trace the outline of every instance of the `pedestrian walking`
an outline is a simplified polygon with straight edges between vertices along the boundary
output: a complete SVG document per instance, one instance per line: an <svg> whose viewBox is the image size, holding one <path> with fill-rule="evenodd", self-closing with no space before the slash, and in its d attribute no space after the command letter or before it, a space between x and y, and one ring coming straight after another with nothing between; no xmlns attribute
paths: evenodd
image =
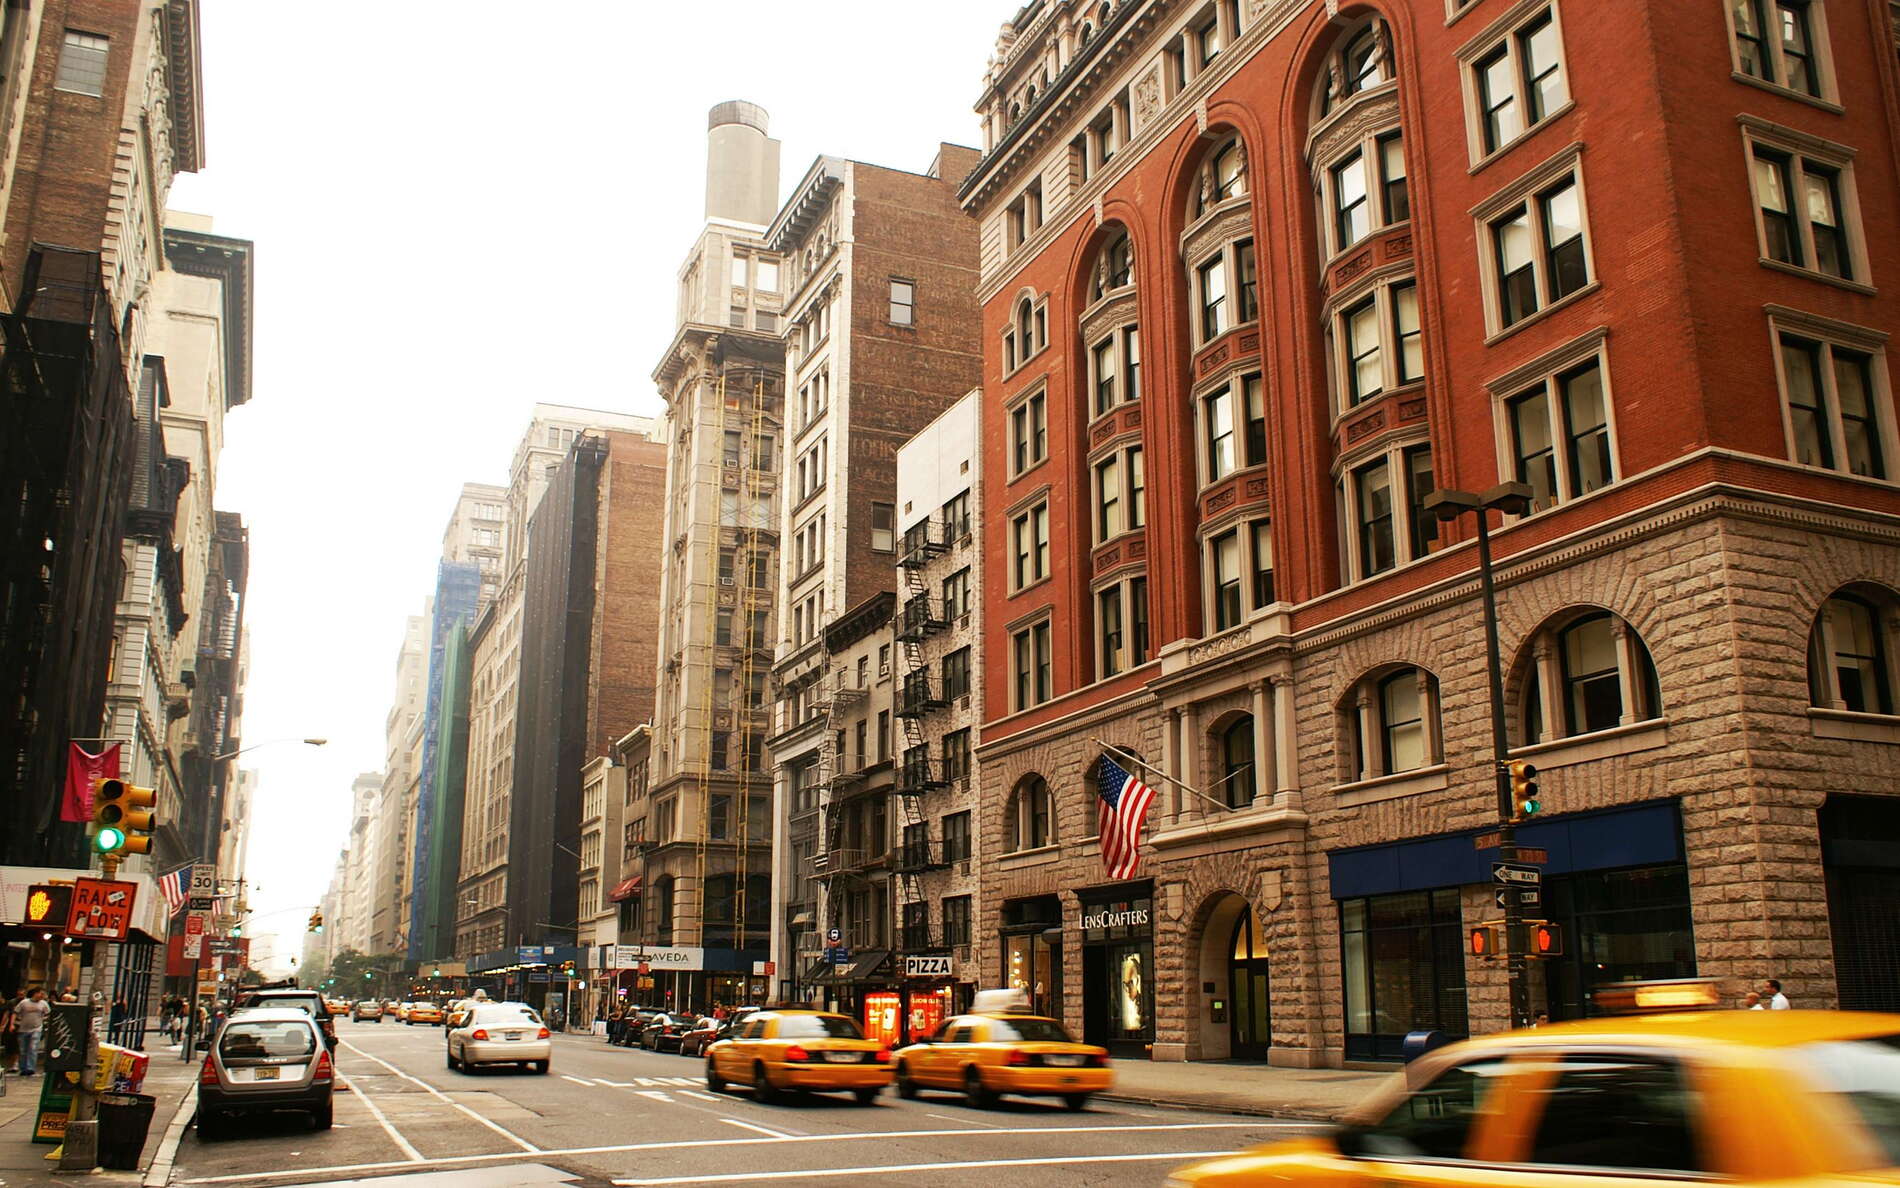
<svg viewBox="0 0 1900 1188"><path fill-rule="evenodd" d="M1791 1003L1782 991L1781 984L1777 979L1764 979L1760 992L1761 997L1767 1004L1766 1009L1779 1011L1791 1009Z"/></svg>
<svg viewBox="0 0 1900 1188"><path fill-rule="evenodd" d="M33 987L27 998L14 1008L15 1025L19 1034L20 1058L18 1071L21 1076L32 1076L38 1071L37 1058L44 1022L51 1010L43 987Z"/></svg>

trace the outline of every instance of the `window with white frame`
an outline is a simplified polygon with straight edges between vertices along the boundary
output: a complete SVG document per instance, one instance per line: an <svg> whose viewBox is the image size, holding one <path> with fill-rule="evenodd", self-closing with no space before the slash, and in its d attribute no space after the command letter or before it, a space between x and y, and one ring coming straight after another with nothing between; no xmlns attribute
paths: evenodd
<svg viewBox="0 0 1900 1188"><path fill-rule="evenodd" d="M1602 357L1594 355L1531 383L1503 398L1504 430L1513 478L1530 486L1534 512L1590 493L1616 480L1609 402Z"/></svg>
<svg viewBox="0 0 1900 1188"><path fill-rule="evenodd" d="M1266 414L1264 386L1258 373L1235 378L1201 397L1199 402L1202 431L1202 458L1203 486L1216 482L1242 468L1263 465L1267 460Z"/></svg>
<svg viewBox="0 0 1900 1188"><path fill-rule="evenodd" d="M1513 10L1502 26L1495 26L1459 52L1465 65L1466 91L1471 131L1471 156L1474 161L1485 160L1515 144L1567 106L1570 100L1562 49L1561 28L1554 4L1524 12Z"/></svg>
<svg viewBox="0 0 1900 1188"><path fill-rule="evenodd" d="M1209 538L1207 544L1208 583L1210 592L1210 607L1213 629L1218 632L1236 626L1244 619L1244 593L1241 539L1238 529L1230 528Z"/></svg>
<svg viewBox="0 0 1900 1188"><path fill-rule="evenodd" d="M1241 623L1248 615L1272 604L1275 598L1270 520L1262 518L1231 524L1204 538L1203 546L1208 620L1213 631L1225 630Z"/></svg>
<svg viewBox="0 0 1900 1188"><path fill-rule="evenodd" d="M956 619L970 613L972 606L971 570L966 566L942 580L941 589L946 619Z"/></svg>
<svg viewBox="0 0 1900 1188"><path fill-rule="evenodd" d="M1044 460L1048 451L1048 436L1046 391L1038 390L1016 404L1009 410L1011 478L1018 477Z"/></svg>
<svg viewBox="0 0 1900 1188"><path fill-rule="evenodd" d="M1808 0L1729 0L1728 12L1733 39L1734 71L1748 78L1815 99L1826 99L1833 89L1827 60L1826 5Z"/></svg>
<svg viewBox="0 0 1900 1188"><path fill-rule="evenodd" d="M1145 483L1142 446L1136 445L1119 449L1094 463L1093 476L1095 544L1105 543L1126 532L1139 530L1145 526Z"/></svg>
<svg viewBox="0 0 1900 1188"><path fill-rule="evenodd" d="M1011 650L1014 702L1012 708L1018 711L1042 704L1052 698L1052 636L1050 620L1046 618L1011 633Z"/></svg>
<svg viewBox="0 0 1900 1188"><path fill-rule="evenodd" d="M1012 372L1047 347L1047 319L1046 300L1035 300L1025 294L1017 302L1013 309L1011 318L1004 331L1004 373Z"/></svg>
<svg viewBox="0 0 1900 1188"><path fill-rule="evenodd" d="M1583 187L1574 146L1479 207L1483 265L1487 279L1487 302L1493 332L1501 332L1587 289L1595 280L1588 244Z"/></svg>
<svg viewBox="0 0 1900 1188"><path fill-rule="evenodd" d="M892 278L889 283L888 320L894 325L909 326L915 324L915 282L908 280Z"/></svg>
<svg viewBox="0 0 1900 1188"><path fill-rule="evenodd" d="M1039 775L1031 774L1023 778L1012 792L1005 805L1004 851L1013 852L1037 849L1053 844L1056 839L1053 794L1047 781Z"/></svg>
<svg viewBox="0 0 1900 1188"><path fill-rule="evenodd" d="M1332 339L1335 354L1333 372L1338 380L1339 395L1338 406L1342 411L1366 402L1387 391L1419 382L1425 377L1418 292L1415 280L1408 277L1379 285L1336 314Z"/></svg>
<svg viewBox="0 0 1900 1188"><path fill-rule="evenodd" d="M1335 156L1316 174L1325 206L1326 247L1331 256L1346 251L1376 231L1409 221L1410 212L1408 178L1402 132L1389 125L1383 125L1352 141L1347 152Z"/></svg>
<svg viewBox="0 0 1900 1188"><path fill-rule="evenodd" d="M1244 144L1236 137L1229 137L1207 154L1202 163L1192 198L1191 218L1197 218L1231 199L1244 196L1249 192L1246 172L1247 158Z"/></svg>
<svg viewBox="0 0 1900 1188"><path fill-rule="evenodd" d="M1132 245L1126 230L1118 230L1103 245L1098 254L1091 282L1091 300L1097 300L1115 291L1129 287L1134 283Z"/></svg>
<svg viewBox="0 0 1900 1188"><path fill-rule="evenodd" d="M1043 220L1043 208L1041 178L1032 181L1005 210L1006 249L1012 251L1019 246L1039 229Z"/></svg>
<svg viewBox="0 0 1900 1188"><path fill-rule="evenodd" d="M1237 464L1233 392L1225 386L1201 398L1201 405L1204 440L1203 471L1205 478L1204 485L1219 481L1235 471Z"/></svg>
<svg viewBox="0 0 1900 1188"><path fill-rule="evenodd" d="M1430 672L1412 665L1386 666L1367 675L1353 686L1340 706L1341 734L1346 743L1340 750L1342 779L1349 782L1395 775L1444 762L1438 721L1439 703L1437 680Z"/></svg>
<svg viewBox="0 0 1900 1188"><path fill-rule="evenodd" d="M1533 636L1513 680L1519 691L1518 735L1521 745L1598 732L1662 716L1659 680L1649 651L1637 632L1623 618L1603 609L1570 612L1544 625Z"/></svg>
<svg viewBox="0 0 1900 1188"><path fill-rule="evenodd" d="M1809 642L1809 672L1811 703L1818 708L1866 714L1894 715L1896 708L1895 693L1900 677L1894 666L1900 640L1900 602L1891 589L1869 583L1859 583L1837 591L1823 603L1815 619Z"/></svg>
<svg viewBox="0 0 1900 1188"><path fill-rule="evenodd" d="M1776 341L1790 457L1798 463L1874 479L1890 479L1895 430L1887 411L1892 405L1887 393L1882 334L1803 319L1777 331Z"/></svg>
<svg viewBox="0 0 1900 1188"><path fill-rule="evenodd" d="M1119 584L1096 591L1095 619L1097 634L1097 671L1103 680L1120 674L1125 660L1126 641L1123 596L1123 589Z"/></svg>
<svg viewBox="0 0 1900 1188"><path fill-rule="evenodd" d="M1426 556L1434 529L1422 506L1433 487L1430 446L1418 445L1394 447L1349 469L1336 486L1335 495L1339 510L1342 577L1347 583L1366 579Z"/></svg>
<svg viewBox="0 0 1900 1188"><path fill-rule="evenodd" d="M1012 563L1011 574L1014 590L1020 590L1049 576L1049 505L1045 499L1011 518Z"/></svg>
<svg viewBox="0 0 1900 1188"><path fill-rule="evenodd" d="M1853 183L1853 149L1745 116L1743 136L1748 146L1751 183L1756 204L1759 247L1763 260L1844 281L1863 282L1868 279L1863 246L1858 233L1858 204Z"/></svg>

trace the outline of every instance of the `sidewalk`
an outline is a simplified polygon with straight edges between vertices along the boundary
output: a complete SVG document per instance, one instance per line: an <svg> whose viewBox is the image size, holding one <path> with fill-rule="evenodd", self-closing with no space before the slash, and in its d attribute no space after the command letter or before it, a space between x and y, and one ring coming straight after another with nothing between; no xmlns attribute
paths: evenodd
<svg viewBox="0 0 1900 1188"><path fill-rule="evenodd" d="M54 1162L46 1158L56 1146L31 1142L40 1092L40 1077L6 1076L6 1096L0 1098L0 1182L5 1188L71 1186L77 1177L54 1175ZM180 1061L178 1051L160 1044L153 1053L142 1091L155 1099L154 1115L142 1153L140 1172L98 1171L83 1180L90 1184L139 1185L155 1159L180 1108L194 1088L198 1063Z"/></svg>
<svg viewBox="0 0 1900 1188"><path fill-rule="evenodd" d="M1115 1060L1115 1086L1101 1098L1139 1103L1186 1106L1244 1114L1259 1114L1333 1122L1361 1102L1391 1073L1273 1067L1263 1064L1222 1061L1202 1062L1156 1062L1137 1060Z"/></svg>

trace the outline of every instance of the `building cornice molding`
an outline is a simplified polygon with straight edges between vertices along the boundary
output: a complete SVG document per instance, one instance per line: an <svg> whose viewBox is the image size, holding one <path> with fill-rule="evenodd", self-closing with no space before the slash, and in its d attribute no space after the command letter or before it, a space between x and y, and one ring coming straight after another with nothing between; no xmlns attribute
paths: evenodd
<svg viewBox="0 0 1900 1188"><path fill-rule="evenodd" d="M252 241L168 226L162 234L167 265L176 272L218 281L221 285L224 357L224 400L226 410L251 400L252 317L254 285L255 246Z"/></svg>

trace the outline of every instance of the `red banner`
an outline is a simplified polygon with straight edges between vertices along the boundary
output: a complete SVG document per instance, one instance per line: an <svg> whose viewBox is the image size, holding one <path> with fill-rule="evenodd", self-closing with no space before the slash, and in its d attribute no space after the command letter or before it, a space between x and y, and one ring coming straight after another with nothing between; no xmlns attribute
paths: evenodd
<svg viewBox="0 0 1900 1188"><path fill-rule="evenodd" d="M87 751L76 743L69 743L68 763L59 819L68 822L89 822L93 816L92 787L94 779L119 777L121 744L114 743L95 754Z"/></svg>

